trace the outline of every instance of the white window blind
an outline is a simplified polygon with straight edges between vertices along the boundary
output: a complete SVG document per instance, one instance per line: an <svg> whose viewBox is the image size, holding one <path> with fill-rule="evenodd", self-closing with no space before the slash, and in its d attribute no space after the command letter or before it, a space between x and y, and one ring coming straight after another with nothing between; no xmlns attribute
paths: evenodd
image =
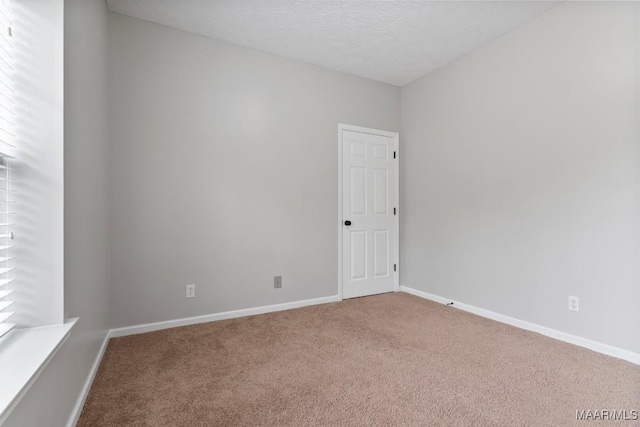
<svg viewBox="0 0 640 427"><path fill-rule="evenodd" d="M11 285L14 279L14 268L12 252L14 217L14 189L12 183L12 175L11 164L15 154L16 129L15 120L15 106L13 66L13 50L11 29L12 13L12 7L11 0L0 0L0 337L10 331L15 325L10 321L13 314L11 307L14 301L10 298L13 292Z"/></svg>

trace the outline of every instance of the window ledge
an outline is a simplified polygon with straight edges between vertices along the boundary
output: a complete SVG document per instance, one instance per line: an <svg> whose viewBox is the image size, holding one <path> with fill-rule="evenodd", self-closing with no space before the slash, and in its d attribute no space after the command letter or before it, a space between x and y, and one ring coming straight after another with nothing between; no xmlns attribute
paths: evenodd
<svg viewBox="0 0 640 427"><path fill-rule="evenodd" d="M57 325L20 329L12 331L0 339L0 376L2 384L0 388L0 425L4 422L14 408L27 392L68 337L71 330L79 318L68 319L64 324Z"/></svg>

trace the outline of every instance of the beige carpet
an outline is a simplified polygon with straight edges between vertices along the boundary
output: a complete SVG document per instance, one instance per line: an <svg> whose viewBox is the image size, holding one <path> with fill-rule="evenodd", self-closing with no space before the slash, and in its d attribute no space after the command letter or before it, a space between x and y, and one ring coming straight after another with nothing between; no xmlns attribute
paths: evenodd
<svg viewBox="0 0 640 427"><path fill-rule="evenodd" d="M640 421L576 421L576 410L640 410L640 367L635 365L399 292L275 313L184 327L111 340L82 414L79 426L349 426L354 425L387 426L491 426L640 425Z"/></svg>

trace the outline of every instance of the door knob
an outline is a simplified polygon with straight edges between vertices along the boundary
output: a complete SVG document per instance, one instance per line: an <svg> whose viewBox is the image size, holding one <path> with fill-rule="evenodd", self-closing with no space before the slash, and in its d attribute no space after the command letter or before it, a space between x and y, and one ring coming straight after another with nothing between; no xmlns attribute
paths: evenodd
<svg viewBox="0 0 640 427"><path fill-rule="evenodd" d="M344 222L345 227L346 226L350 226L351 225L351 221L347 220Z"/></svg>

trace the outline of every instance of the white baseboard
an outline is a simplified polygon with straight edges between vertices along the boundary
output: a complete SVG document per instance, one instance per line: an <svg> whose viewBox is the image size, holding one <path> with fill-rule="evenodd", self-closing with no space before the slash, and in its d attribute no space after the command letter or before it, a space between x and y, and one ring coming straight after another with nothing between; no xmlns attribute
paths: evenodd
<svg viewBox="0 0 640 427"><path fill-rule="evenodd" d="M107 331L94 361L92 365L87 378L75 405L68 423L68 427L75 427L80 417L90 390L100 365L110 338L110 331Z"/></svg>
<svg viewBox="0 0 640 427"><path fill-rule="evenodd" d="M405 286L400 286L400 291L442 304L453 303L452 307L503 323L534 332L562 341L590 349L597 352L628 361L632 363L640 365L640 354L616 347L580 337L539 325L466 304L455 301Z"/></svg>
<svg viewBox="0 0 640 427"><path fill-rule="evenodd" d="M165 329L196 324L236 318L267 313L286 310L327 303L336 302L341 300L338 294L333 296L299 301L237 310L205 315L159 322L137 325L113 329L110 332L110 337L119 337L155 331Z"/></svg>

